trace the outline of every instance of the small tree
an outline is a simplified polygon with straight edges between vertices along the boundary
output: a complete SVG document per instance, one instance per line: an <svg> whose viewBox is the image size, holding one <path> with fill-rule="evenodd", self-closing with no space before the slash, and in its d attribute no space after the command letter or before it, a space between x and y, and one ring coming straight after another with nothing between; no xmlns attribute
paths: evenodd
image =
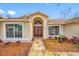
<svg viewBox="0 0 79 59"><path fill-rule="evenodd" d="M60 11L60 13L63 19L66 19L70 17L72 15L70 14L72 9L70 8L66 8L68 9L64 9Z"/></svg>
<svg viewBox="0 0 79 59"><path fill-rule="evenodd" d="M79 11L78 11L74 13L73 17L78 17L79 15Z"/></svg>

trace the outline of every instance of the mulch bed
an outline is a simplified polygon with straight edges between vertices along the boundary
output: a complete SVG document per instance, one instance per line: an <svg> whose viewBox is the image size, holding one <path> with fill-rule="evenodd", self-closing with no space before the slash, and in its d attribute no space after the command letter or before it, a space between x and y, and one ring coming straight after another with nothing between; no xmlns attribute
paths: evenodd
<svg viewBox="0 0 79 59"><path fill-rule="evenodd" d="M6 44L0 43L0 56L27 56L28 54L28 52L31 47L32 43L30 42L26 42L24 43L10 43Z"/></svg>
<svg viewBox="0 0 79 59"><path fill-rule="evenodd" d="M47 39L43 40L45 46L47 50L48 50L52 52L79 52L79 48L74 48L73 46L75 45L70 41L66 40L66 41L62 43L58 42L58 40L50 39Z"/></svg>

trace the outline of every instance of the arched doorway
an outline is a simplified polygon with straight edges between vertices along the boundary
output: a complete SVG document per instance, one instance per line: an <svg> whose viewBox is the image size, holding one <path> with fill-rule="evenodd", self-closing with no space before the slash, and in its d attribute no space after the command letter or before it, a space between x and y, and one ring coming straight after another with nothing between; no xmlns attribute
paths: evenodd
<svg viewBox="0 0 79 59"><path fill-rule="evenodd" d="M41 18L35 18L33 22L33 36L36 37L43 37L43 22Z"/></svg>

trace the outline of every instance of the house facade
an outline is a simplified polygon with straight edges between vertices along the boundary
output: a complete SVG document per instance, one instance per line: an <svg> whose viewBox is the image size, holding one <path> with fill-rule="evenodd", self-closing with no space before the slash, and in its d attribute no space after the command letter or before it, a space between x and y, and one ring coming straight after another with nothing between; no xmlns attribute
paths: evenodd
<svg viewBox="0 0 79 59"><path fill-rule="evenodd" d="M6 42L7 41L14 41L12 42L17 41L21 41L25 42L26 41L31 41L33 38L38 37L36 38L40 37L44 39L48 38L50 34L51 36L56 35L56 36L60 34L64 34L67 38L71 38L73 36L79 36L79 18L74 18L70 20L61 20L49 19L49 17L47 15L40 12L36 12L31 14L30 14L22 16L23 17L15 18L0 18L0 40L2 40Z"/></svg>

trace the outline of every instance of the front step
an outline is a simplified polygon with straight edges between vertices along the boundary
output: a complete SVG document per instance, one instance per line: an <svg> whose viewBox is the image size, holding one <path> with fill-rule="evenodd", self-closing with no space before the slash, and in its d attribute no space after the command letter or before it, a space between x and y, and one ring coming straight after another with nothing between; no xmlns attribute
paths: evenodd
<svg viewBox="0 0 79 59"><path fill-rule="evenodd" d="M40 40L44 38L42 37L34 37L32 40L32 41L37 40L39 40L40 38Z"/></svg>

